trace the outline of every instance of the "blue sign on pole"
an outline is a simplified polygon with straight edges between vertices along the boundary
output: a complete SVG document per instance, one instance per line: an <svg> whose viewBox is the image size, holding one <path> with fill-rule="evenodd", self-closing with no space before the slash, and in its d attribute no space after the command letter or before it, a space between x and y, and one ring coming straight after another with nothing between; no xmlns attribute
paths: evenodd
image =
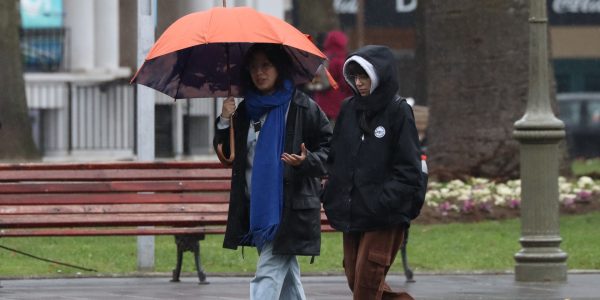
<svg viewBox="0 0 600 300"><path fill-rule="evenodd" d="M62 27L63 23L63 5L62 0L21 0L20 3L21 19L23 28L53 28Z"/></svg>
<svg viewBox="0 0 600 300"><path fill-rule="evenodd" d="M23 60L23 64L26 71L31 72L38 72L36 71L49 72L58 71L62 62L64 51L64 46L65 30L63 27L63 0L20 0L20 5L22 34L21 39L21 49Z"/></svg>

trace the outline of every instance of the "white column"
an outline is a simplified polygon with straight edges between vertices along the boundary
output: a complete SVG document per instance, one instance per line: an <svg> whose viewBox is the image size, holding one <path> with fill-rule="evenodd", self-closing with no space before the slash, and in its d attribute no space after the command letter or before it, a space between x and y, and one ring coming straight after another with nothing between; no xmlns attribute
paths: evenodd
<svg viewBox="0 0 600 300"><path fill-rule="evenodd" d="M172 116L172 120L173 124L172 129L173 143L173 147L175 159L182 159L184 152L184 123L183 104L188 104L183 101L195 101L193 100L188 100L180 99L173 103Z"/></svg>
<svg viewBox="0 0 600 300"><path fill-rule="evenodd" d="M284 5L284 1L259 0L254 0L254 8L259 11L276 17L282 19L284 19L284 9L285 9Z"/></svg>
<svg viewBox="0 0 600 300"><path fill-rule="evenodd" d="M245 6L254 8L255 6L254 4L255 0L228 0L227 3L228 6L231 6L232 4L235 6ZM229 3L232 2L231 4Z"/></svg>
<svg viewBox="0 0 600 300"><path fill-rule="evenodd" d="M95 0L94 4L95 16L94 20L95 36L95 67L104 70L116 70L119 66L119 5L118 0Z"/></svg>
<svg viewBox="0 0 600 300"><path fill-rule="evenodd" d="M215 0L211 1L201 0L185 0L181 2L179 2L182 15L188 14L194 12L202 11L210 9L214 7L222 7L222 0ZM227 2L231 2L234 0L230 0ZM228 7L232 5L228 3Z"/></svg>
<svg viewBox="0 0 600 300"><path fill-rule="evenodd" d="M95 56L94 35L95 37L94 26L94 4L93 0L64 0L65 20L65 25L70 31L70 66L73 71L81 71L94 69Z"/></svg>
<svg viewBox="0 0 600 300"><path fill-rule="evenodd" d="M58 114L57 118L58 122L58 128L59 136L57 137L59 149L63 149L61 155L65 156L70 155L69 150L72 145L69 145L69 134L70 124L69 123L71 119L69 107L70 103L67 95L68 89L72 89L72 85L65 83L64 86L64 93L60 93L64 96L64 101L58 110Z"/></svg>
<svg viewBox="0 0 600 300"><path fill-rule="evenodd" d="M138 83L137 88L137 105L136 109L137 115L137 159L140 161L153 161L155 157L154 140L155 142L155 91ZM138 22L138 33L137 31L138 45L137 47L138 69L142 64L154 42L155 22L155 11L153 8L156 2L152 0L137 0L138 8L137 14ZM140 236L137 241L138 251L138 270L143 271L154 270L154 236Z"/></svg>

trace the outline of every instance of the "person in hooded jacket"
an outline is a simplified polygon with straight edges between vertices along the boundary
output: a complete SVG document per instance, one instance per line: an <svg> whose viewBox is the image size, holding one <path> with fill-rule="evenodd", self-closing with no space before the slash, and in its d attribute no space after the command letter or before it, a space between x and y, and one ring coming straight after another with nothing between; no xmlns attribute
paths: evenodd
<svg viewBox="0 0 600 300"><path fill-rule="evenodd" d="M333 30L328 33L324 42L324 52L328 58L328 63L327 67L331 75L336 82L343 82L344 80L342 70L347 54L347 46L348 40L346 35L344 32L337 30ZM344 84L340 84L339 88L335 89L330 86L324 90L315 92L315 100L332 122L337 118L342 101L353 94L348 86ZM327 78L325 75L321 75L321 82L328 83Z"/></svg>
<svg viewBox="0 0 600 300"><path fill-rule="evenodd" d="M353 97L343 102L334 130L328 162L329 177L323 196L324 209L332 227L343 232L343 264L348 283L355 299L414 299L406 292L393 292L385 281L385 277L396 256L412 218L416 217L415 201L422 177L418 134L410 105L398 96L397 72L392 51L384 46L370 45L361 48L350 54L344 63L343 74L354 93Z"/></svg>
<svg viewBox="0 0 600 300"><path fill-rule="evenodd" d="M301 282L297 255L316 256L320 254L320 201L321 183L320 178L326 174L325 163L328 154L332 130L328 120L317 104L304 93L295 88L291 80L291 60L281 45L269 44L255 44L247 51L242 74L244 99L237 107L233 98L226 99L216 125L216 130L213 142L216 151L221 143L226 156L230 154L229 127L233 121L235 155L233 161L229 211L223 247L234 250L241 246L252 246L258 248L259 258L255 275L250 284L250 299L263 300L290 299L306 299Z"/></svg>

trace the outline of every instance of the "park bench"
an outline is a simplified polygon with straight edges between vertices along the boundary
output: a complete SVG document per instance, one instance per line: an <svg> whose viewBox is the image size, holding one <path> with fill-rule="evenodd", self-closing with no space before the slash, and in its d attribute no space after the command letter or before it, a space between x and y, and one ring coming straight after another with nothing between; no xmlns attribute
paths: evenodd
<svg viewBox="0 0 600 300"><path fill-rule="evenodd" d="M0 237L77 236L174 235L177 248L176 266L172 275L172 281L179 282L183 252L189 251L193 252L199 283L206 283L206 276L200 261L200 241L208 234L224 234L227 216L231 174L231 170L218 163L208 162L121 162L117 163L46 163L0 164ZM406 252L403 246L402 257L407 279L412 280L412 274L406 263ZM322 231L327 232L333 231L322 211L321 217Z"/></svg>
<svg viewBox="0 0 600 300"><path fill-rule="evenodd" d="M222 167L220 163L177 162L129 162L125 163L83 163L61 164L36 163L28 164L0 164L0 237L71 236L167 235L175 235L177 247L177 265L173 272L173 281L178 281L181 268L182 255L184 251L193 251L197 271L200 282L205 282L206 278L200 263L199 242L205 234L222 233L226 224L231 171Z"/></svg>

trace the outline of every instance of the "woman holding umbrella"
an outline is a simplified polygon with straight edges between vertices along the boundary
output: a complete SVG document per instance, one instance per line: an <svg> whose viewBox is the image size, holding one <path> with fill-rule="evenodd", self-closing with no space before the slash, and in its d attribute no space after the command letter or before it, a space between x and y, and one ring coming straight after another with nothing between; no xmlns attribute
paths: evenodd
<svg viewBox="0 0 600 300"><path fill-rule="evenodd" d="M320 177L325 175L325 164L329 151L329 143L332 133L328 119L315 102L293 86L291 60L281 44L255 44L246 52L242 70L242 82L244 99L236 109L234 100L231 96L224 101L222 111L217 121L214 143L216 150L219 143L226 154L230 152L229 130L230 124L235 126L234 145L235 157L232 164L232 178L228 222L224 240L224 248L236 249L240 246L255 246L260 254L256 273L250 284L251 299L305 299L296 255L315 256L320 254Z"/></svg>

